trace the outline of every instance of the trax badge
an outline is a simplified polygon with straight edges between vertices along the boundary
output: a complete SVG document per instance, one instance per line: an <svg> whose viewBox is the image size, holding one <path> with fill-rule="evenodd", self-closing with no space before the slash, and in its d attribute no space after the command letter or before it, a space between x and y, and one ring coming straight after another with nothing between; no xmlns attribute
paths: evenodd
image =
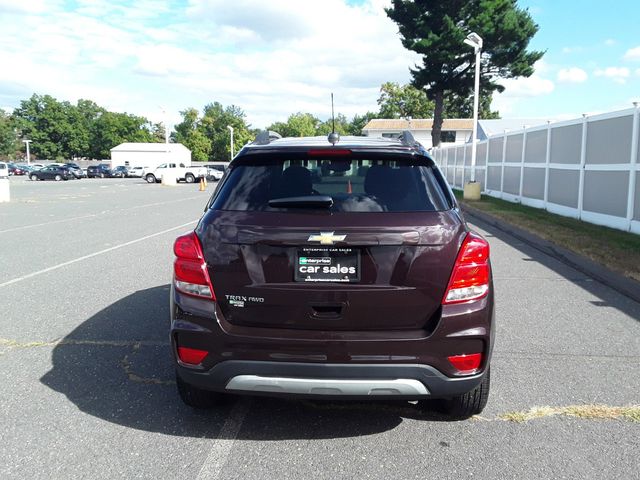
<svg viewBox="0 0 640 480"><path fill-rule="evenodd" d="M347 235L334 235L335 232L322 232L318 235L310 235L307 241L314 242L320 242L321 245L333 245L337 241L344 241Z"/></svg>

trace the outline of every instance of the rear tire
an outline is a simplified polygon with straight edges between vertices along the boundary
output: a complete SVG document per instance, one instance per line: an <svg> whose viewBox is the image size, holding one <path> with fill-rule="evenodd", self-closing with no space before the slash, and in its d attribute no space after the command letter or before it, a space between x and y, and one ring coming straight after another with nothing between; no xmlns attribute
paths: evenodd
<svg viewBox="0 0 640 480"><path fill-rule="evenodd" d="M444 404L444 411L451 419L462 420L467 419L482 412L486 405L488 400L490 388L490 371L488 370L479 385L469 392L449 399Z"/></svg>
<svg viewBox="0 0 640 480"><path fill-rule="evenodd" d="M56 181L60 181L62 180L62 176L60 175L55 175L54 180Z"/></svg>
<svg viewBox="0 0 640 480"><path fill-rule="evenodd" d="M185 177L185 182L188 183L193 183L195 182L195 178L194 175L190 174L187 174Z"/></svg>
<svg viewBox="0 0 640 480"><path fill-rule="evenodd" d="M155 183L156 183L156 180L154 176L150 174L145 177L146 182L150 184Z"/></svg>
<svg viewBox="0 0 640 480"><path fill-rule="evenodd" d="M189 384L183 381L177 373L176 375L176 380L178 393L184 404L193 408L200 409L209 409L223 402L223 394L204 390Z"/></svg>

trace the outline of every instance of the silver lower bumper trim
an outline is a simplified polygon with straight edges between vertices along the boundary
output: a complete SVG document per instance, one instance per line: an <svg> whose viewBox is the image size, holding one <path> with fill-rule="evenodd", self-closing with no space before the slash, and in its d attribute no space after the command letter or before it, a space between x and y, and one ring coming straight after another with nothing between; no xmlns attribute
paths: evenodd
<svg viewBox="0 0 640 480"><path fill-rule="evenodd" d="M413 379L375 380L312 379L307 378L268 377L252 375L239 375L232 378L226 386L226 390L237 391L282 393L316 395L373 396L377 395L392 396L402 396L430 395L423 382Z"/></svg>

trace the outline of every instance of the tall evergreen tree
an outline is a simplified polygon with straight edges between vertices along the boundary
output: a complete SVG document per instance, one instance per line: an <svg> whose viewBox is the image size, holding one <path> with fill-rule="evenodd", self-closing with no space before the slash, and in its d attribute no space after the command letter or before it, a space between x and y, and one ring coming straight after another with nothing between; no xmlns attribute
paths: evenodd
<svg viewBox="0 0 640 480"><path fill-rule="evenodd" d="M433 145L439 145L443 118L445 97L450 94L466 99L473 92L475 55L472 48L463 43L467 35L472 32L479 34L484 40L481 63L481 90L487 94L497 91L502 92L505 88L499 83L500 79L530 76L534 72L533 65L543 56L544 52L527 50L529 42L539 28L526 10L519 8L515 0L392 0L392 6L386 10L387 15L398 24L402 42L405 47L422 55L422 65L411 69L414 86L420 89L426 88L428 97L435 102L432 136Z"/></svg>

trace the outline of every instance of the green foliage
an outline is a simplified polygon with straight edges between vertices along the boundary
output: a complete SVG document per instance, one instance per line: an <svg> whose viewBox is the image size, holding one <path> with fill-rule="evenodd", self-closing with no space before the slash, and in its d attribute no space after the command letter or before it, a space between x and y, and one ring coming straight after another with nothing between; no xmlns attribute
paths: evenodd
<svg viewBox="0 0 640 480"><path fill-rule="evenodd" d="M309 113L298 112L289 116L286 122L277 122L267 127L267 130L272 130L277 132L284 137L301 137L318 135L317 130L321 123L320 120Z"/></svg>
<svg viewBox="0 0 640 480"><path fill-rule="evenodd" d="M481 91L486 95L496 91L503 91L504 87L499 83L500 79L531 76L534 63L542 57L545 52L527 51L528 43L539 29L527 11L518 7L516 0L449 0L444 2L439 0L392 0L392 6L386 10L388 16L398 24L402 42L405 47L422 55L422 65L411 69L414 86L421 89L426 88L428 97L435 101L434 114L433 145L439 145L445 98L449 93L466 99L473 92L475 55L472 48L463 43L469 32L477 32L484 40L481 63Z"/></svg>
<svg viewBox="0 0 640 480"><path fill-rule="evenodd" d="M36 158L49 159L67 159L80 157L99 158L110 158L110 149L123 142L153 142L159 139L150 130L151 126L146 118L130 114L109 112L92 101L80 99L75 106L66 101L60 102L49 95L42 96L35 94L27 100L23 100L18 108L12 113L13 121L20 136L32 140L31 149Z"/></svg>
<svg viewBox="0 0 640 480"><path fill-rule="evenodd" d="M0 108L0 158L10 158L15 154L19 147L16 133L14 129L15 125L12 117Z"/></svg>
<svg viewBox="0 0 640 480"><path fill-rule="evenodd" d="M443 118L473 118L473 94L465 97L451 93L445 97L443 114ZM499 119L500 115L498 111L491 111L491 94L481 92L480 97L478 114L480 119Z"/></svg>
<svg viewBox="0 0 640 480"><path fill-rule="evenodd" d="M369 111L362 115L355 114L353 118L349 125L348 130L348 134L357 136L362 135L362 131L368 122L372 119L376 118L380 118L380 114Z"/></svg>
<svg viewBox="0 0 640 480"><path fill-rule="evenodd" d="M175 126L176 133L172 136L176 141L182 143L192 151L192 158L197 161L226 161L230 159L230 132L228 126L233 127L234 145L234 153L238 152L244 145L255 138L255 133L251 130L245 120L246 115L242 109L233 105L226 107L217 102L204 106L202 117L196 108L190 108L180 112L183 120Z"/></svg>
<svg viewBox="0 0 640 480"><path fill-rule="evenodd" d="M402 86L396 83L390 82L385 82L380 89L380 96L377 101L380 108L379 114L381 118L387 118L394 119L411 117L414 118L432 118L434 106L433 101L429 100L424 90L420 90L409 84Z"/></svg>

